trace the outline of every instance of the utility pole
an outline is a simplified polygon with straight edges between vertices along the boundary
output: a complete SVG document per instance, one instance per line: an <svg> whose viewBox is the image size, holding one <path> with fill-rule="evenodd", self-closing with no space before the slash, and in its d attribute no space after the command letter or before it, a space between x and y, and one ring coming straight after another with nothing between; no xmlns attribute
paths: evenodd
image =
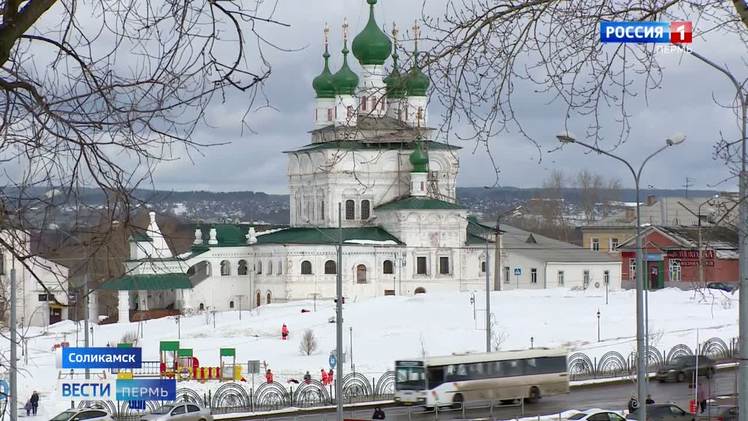
<svg viewBox="0 0 748 421"><path fill-rule="evenodd" d="M494 262L494 290L499 291L501 290L501 282L500 278L501 272L501 248L500 225L501 213L497 218L497 222L495 232L495 238L494 253L495 257Z"/></svg>
<svg viewBox="0 0 748 421"><path fill-rule="evenodd" d="M338 203L338 233L337 256L336 285L336 355L338 371L335 376L336 417L337 421L343 421L343 393L342 389L343 371L343 334L342 301L343 297L342 288L342 250L343 242L342 219L342 210L341 203Z"/></svg>
<svg viewBox="0 0 748 421"><path fill-rule="evenodd" d="M10 416L10 421L17 421L18 413L17 368L17 299L16 295L17 291L16 279L15 260L13 260L13 265L10 272L10 299L11 303L10 308L10 383L10 397L9 402L11 407Z"/></svg>
<svg viewBox="0 0 748 421"><path fill-rule="evenodd" d="M87 265L86 269L86 273L84 275L84 315L84 347L89 348L89 290L88 286L89 280L89 276L88 271L90 266ZM85 379L89 380L90 376L90 369L86 367L85 372Z"/></svg>
<svg viewBox="0 0 748 421"><path fill-rule="evenodd" d="M489 271L490 263L489 265L490 260L488 234L486 234L485 251L486 266L485 277L486 310L485 316L486 318L486 352L491 352L491 335L490 312L490 269Z"/></svg>

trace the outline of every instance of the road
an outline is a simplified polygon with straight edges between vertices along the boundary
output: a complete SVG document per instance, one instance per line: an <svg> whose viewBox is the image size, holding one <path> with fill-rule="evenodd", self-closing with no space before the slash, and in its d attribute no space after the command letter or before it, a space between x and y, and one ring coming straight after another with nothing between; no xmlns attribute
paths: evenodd
<svg viewBox="0 0 748 421"><path fill-rule="evenodd" d="M608 384L575 388L568 394L546 397L533 404L528 404L522 407L516 405L494 407L492 414L486 403L467 403L464 417L461 410L453 410L439 411L438 420L467 419L479 418L505 420L520 417L532 417L540 415L552 415L571 409L605 408L619 411L625 408L628 400L636 390L635 383L622 383L620 384ZM689 400L693 398L694 391L688 387L688 383L660 383L652 381L650 385L650 392L655 402L675 402L687 411ZM432 420L437 418L433 412L425 412L421 407L384 407L387 420L409 421L414 420ZM736 377L737 370L730 369L717 372L711 386L713 395L725 395L735 393ZM313 414L294 416L254 417L246 419L261 419L309 421L314 420L335 420L335 410L324 410ZM372 409L350 411L346 409L344 418L367 420L371 419Z"/></svg>

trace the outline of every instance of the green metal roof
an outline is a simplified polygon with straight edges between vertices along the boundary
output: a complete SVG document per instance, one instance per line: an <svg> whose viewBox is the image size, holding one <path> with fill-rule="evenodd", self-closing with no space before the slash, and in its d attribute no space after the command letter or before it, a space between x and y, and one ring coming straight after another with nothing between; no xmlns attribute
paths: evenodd
<svg viewBox="0 0 748 421"><path fill-rule="evenodd" d="M308 144L296 150L290 151L285 151L285 153L310 151L315 150L332 149L355 150L371 149L374 150L398 150L411 151L415 149L416 142L369 142L347 141L335 141L328 142ZM460 147L439 142L429 141L422 141L425 150L458 150L462 148Z"/></svg>
<svg viewBox="0 0 748 421"><path fill-rule="evenodd" d="M172 351L177 352L179 349L179 341L160 341L160 343L159 350L163 352L164 351Z"/></svg>
<svg viewBox="0 0 748 421"><path fill-rule="evenodd" d="M481 224L475 216L468 216L467 234L466 243L469 244L486 244L486 236L489 243L495 243L495 228L487 225Z"/></svg>
<svg viewBox="0 0 748 421"><path fill-rule="evenodd" d="M177 356L180 357L192 357L193 355L193 349L178 349L177 352Z"/></svg>
<svg viewBox="0 0 748 421"><path fill-rule="evenodd" d="M165 274L146 274L128 275L105 282L101 288L107 290L161 290L184 289L192 288L191 282L187 274L181 273L169 273Z"/></svg>
<svg viewBox="0 0 748 421"><path fill-rule="evenodd" d="M153 240L152 238L148 236L145 232L136 231L131 235L129 240L133 242L152 242Z"/></svg>
<svg viewBox="0 0 748 421"><path fill-rule="evenodd" d="M418 210L438 210L461 209L465 209L465 208L457 204L427 197L406 197L408 198L401 199L386 203L375 208L377 210L399 210L403 209Z"/></svg>
<svg viewBox="0 0 748 421"><path fill-rule="evenodd" d="M225 247L246 245L246 236L251 225L245 224L216 223L214 224L196 224L194 229L199 229L202 234L202 244L211 247ZM215 228L218 244L209 244L211 228Z"/></svg>
<svg viewBox="0 0 748 421"><path fill-rule="evenodd" d="M392 50L392 43L389 38L379 27L374 16L374 6L377 0L366 0L370 6L369 17L367 24L361 33L356 36L352 43L352 50L354 55L362 65L382 65L389 56Z"/></svg>
<svg viewBox="0 0 748 421"><path fill-rule="evenodd" d="M257 236L258 244L337 244L338 240L338 228L290 228ZM384 242L390 241L398 245L403 245L401 241L380 227L362 227L358 228L342 228L343 242L350 246L353 240L358 240Z"/></svg>
<svg viewBox="0 0 748 421"><path fill-rule="evenodd" d="M220 350L219 352L221 357L226 356L235 356L235 348L220 348Z"/></svg>

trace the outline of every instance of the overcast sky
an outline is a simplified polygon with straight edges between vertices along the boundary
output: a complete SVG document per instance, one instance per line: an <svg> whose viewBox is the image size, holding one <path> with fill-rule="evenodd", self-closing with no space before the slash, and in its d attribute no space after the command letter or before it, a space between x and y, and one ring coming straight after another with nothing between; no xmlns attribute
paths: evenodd
<svg viewBox="0 0 748 421"><path fill-rule="evenodd" d="M289 24L289 28L268 28L266 32L278 44L297 51L289 52L265 50L272 66L272 75L263 88L271 106L254 110L248 117L253 133L241 127L242 112L233 105L214 104L209 119L214 127L200 129L197 141L231 142L227 145L203 149L203 155L161 164L155 176L155 188L181 190L203 189L214 191L250 190L286 194L286 157L281 151L297 148L310 142L308 131L312 128L314 96L310 81L321 71L322 31L325 21L331 24L332 72L340 67L340 26L344 16L349 19L352 37L362 29L368 16L365 0L335 0L315 1L312 8L308 2L281 0L274 17ZM694 188L709 188L729 175L724 165L712 158L713 146L721 131L725 137L738 137L738 132L732 111L716 106L713 97L727 104L734 93L727 79L691 57L675 54L664 58L665 78L662 88L650 93L648 106L641 100L632 100L632 132L629 141L616 151L634 163L659 147L670 134L683 131L688 137L686 142L659 155L648 166L641 185L659 188L680 188L688 175ZM560 169L572 174L583 168L608 176L619 177L625 187L633 186L630 175L622 165L605 157L586 154L581 148L571 145L549 154L545 152L558 146L554 136L562 127L563 108L548 104L548 99L529 90L518 105L531 136L544 143L541 163L536 148L517 133L505 133L493 140L491 146L501 170L499 184L503 186L531 187L540 185L551 170ZM697 40L692 47L720 63L729 63L738 76L748 77L748 68L738 60L746 55L746 49L737 38L712 36L707 40ZM474 144L466 143L461 153L459 186L481 186L494 184L495 176L489 160L481 149L474 151ZM402 27L411 27L414 19L421 15L421 1L381 0L376 7L378 23L390 26L394 20ZM732 180L713 188L735 191L736 182ZM429 0L429 5L436 12L444 0ZM613 137L617 130L611 126L602 130ZM432 112L432 126L438 126L438 113ZM584 125L575 128L572 122L572 130L581 134Z"/></svg>

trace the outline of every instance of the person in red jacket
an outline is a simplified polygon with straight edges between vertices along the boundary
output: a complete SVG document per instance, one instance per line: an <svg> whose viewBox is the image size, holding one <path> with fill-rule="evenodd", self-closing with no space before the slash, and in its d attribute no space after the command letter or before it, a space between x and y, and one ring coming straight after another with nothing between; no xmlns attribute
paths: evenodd
<svg viewBox="0 0 748 421"><path fill-rule="evenodd" d="M332 384L334 379L334 373L332 367L329 371L328 376L328 384Z"/></svg>
<svg viewBox="0 0 748 421"><path fill-rule="evenodd" d="M270 384L271 383L273 383L273 375L270 369L267 369L265 377L266 378L266 382Z"/></svg>
<svg viewBox="0 0 748 421"><path fill-rule="evenodd" d="M282 336L282 340L286 340L289 334L289 331L285 323L282 326L281 332Z"/></svg>
<svg viewBox="0 0 748 421"><path fill-rule="evenodd" d="M323 385L327 385L328 383L328 377L327 372L323 369L321 369L321 381Z"/></svg>

